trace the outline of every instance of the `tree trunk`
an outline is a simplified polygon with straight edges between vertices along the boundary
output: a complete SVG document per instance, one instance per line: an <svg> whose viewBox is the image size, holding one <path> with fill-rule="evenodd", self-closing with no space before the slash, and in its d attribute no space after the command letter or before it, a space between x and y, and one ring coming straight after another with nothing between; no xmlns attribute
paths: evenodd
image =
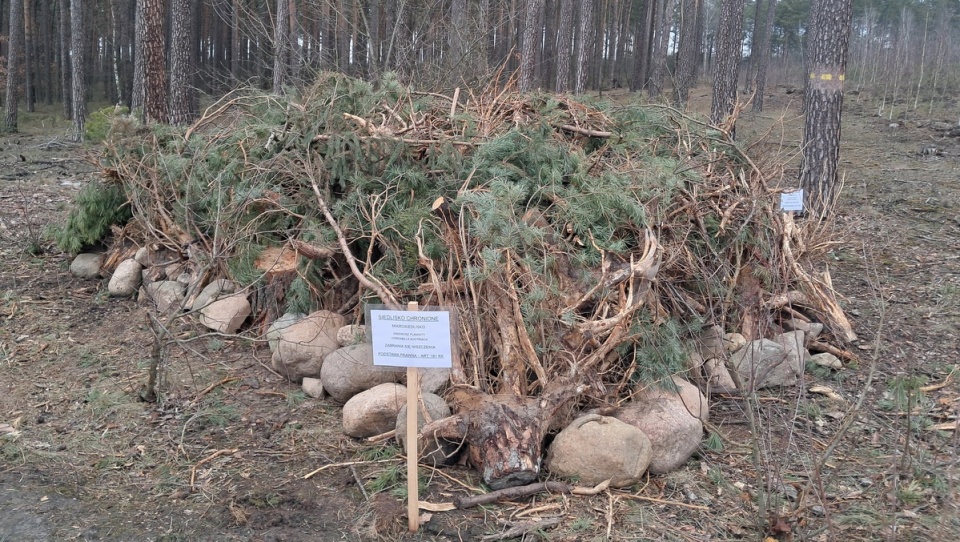
<svg viewBox="0 0 960 542"><path fill-rule="evenodd" d="M689 91L695 80L698 61L698 51L701 38L697 32L698 28L698 21L699 5L702 0L682 0L680 10L680 37L677 56L676 83L676 92L675 99L679 109L685 109L689 96Z"/></svg>
<svg viewBox="0 0 960 542"><path fill-rule="evenodd" d="M631 92L637 92L647 86L649 75L649 68L651 48L654 30L657 0L645 0L635 35L636 44L634 48L634 64L630 88Z"/></svg>
<svg viewBox="0 0 960 542"><path fill-rule="evenodd" d="M669 39L673 21L675 0L665 0L662 4L662 11L657 14L658 23L654 51L652 55L653 69L649 87L649 96L654 99L661 95L667 70L667 59L669 52Z"/></svg>
<svg viewBox="0 0 960 542"><path fill-rule="evenodd" d="M164 23L165 19L164 0L142 0L144 7L144 18L146 30L146 35L144 41L144 56L145 76L144 80L145 94L145 101L144 108L146 121L166 123L168 119L167 99L165 69L165 36Z"/></svg>
<svg viewBox="0 0 960 542"><path fill-rule="evenodd" d="M852 13L851 0L819 0L819 9L816 18L817 34L812 46L810 77L806 95L807 108L805 121L800 172L800 184L804 191L806 208L814 214L823 215L831 210L837 195L837 177L843 96L843 87Z"/></svg>
<svg viewBox="0 0 960 542"><path fill-rule="evenodd" d="M737 93L739 66L742 54L742 27L744 0L721 0L721 6L719 26L716 41L716 55L711 113L711 123L719 127L723 123L730 123L726 128L732 139L735 135L735 119L730 118L734 113L737 101Z"/></svg>
<svg viewBox="0 0 960 542"><path fill-rule="evenodd" d="M194 38L193 33L194 11L197 4L192 0L173 0L170 57L170 123L180 125L192 122L196 116L196 108L194 76Z"/></svg>
<svg viewBox="0 0 960 542"><path fill-rule="evenodd" d="M72 70L70 58L70 45L71 41L70 30L70 19L69 0L60 0L58 5L59 13L59 31L60 55L60 87L64 118L68 120L72 119L72 87L71 78Z"/></svg>
<svg viewBox="0 0 960 542"><path fill-rule="evenodd" d="M288 0L277 0L276 7L276 16L274 34L273 81L273 93L279 95L284 93L283 87L287 82L286 77L288 65L290 29L289 22L289 5Z"/></svg>
<svg viewBox="0 0 960 542"><path fill-rule="evenodd" d="M588 51L592 51L593 47L593 36L591 24L592 20L592 14L593 0L581 0L581 4L579 26L579 38L576 59L576 76L575 80L574 93L578 95L583 94L585 90L587 73L589 66L587 66L587 57Z"/></svg>
<svg viewBox="0 0 960 542"><path fill-rule="evenodd" d="M131 112L137 112L137 114L142 120L144 113L146 69L145 57L146 23L144 11L144 2L141 0L135 0L134 54L134 63L133 80L131 100Z"/></svg>
<svg viewBox="0 0 960 542"><path fill-rule="evenodd" d="M540 48L541 36L541 24L543 8L543 0L527 0L524 21L520 66L519 88L520 92L530 92L533 88L535 67Z"/></svg>
<svg viewBox="0 0 960 542"><path fill-rule="evenodd" d="M22 0L10 0L9 35L7 54L7 64L5 106L5 116L3 126L3 132L16 132L18 128L19 83L19 75L24 44L23 7Z"/></svg>
<svg viewBox="0 0 960 542"><path fill-rule="evenodd" d="M809 10L809 18L804 38L803 55L803 59L805 74L811 74L813 70L813 53L819 30L817 26L821 0L811 0ZM810 86L812 78L804 77L804 98L802 108L802 112L806 113L808 105L807 101L810 95Z"/></svg>
<svg viewBox="0 0 960 542"><path fill-rule="evenodd" d="M71 0L71 11L72 73L72 113L75 141L82 141L84 134L86 107L85 51L84 8L83 0Z"/></svg>
<svg viewBox="0 0 960 542"><path fill-rule="evenodd" d="M573 56L572 42L573 34L573 0L561 0L560 16L557 55L557 65L555 87L556 93L565 93L569 89L570 77L570 60Z"/></svg>
<svg viewBox="0 0 960 542"><path fill-rule="evenodd" d="M753 102L753 111L762 113L767 69L771 53L771 40L775 19L775 15L777 0L768 0L768 7L766 12L762 40L760 44L760 48L759 55L757 59L757 72L755 90L755 94Z"/></svg>
<svg viewBox="0 0 960 542"><path fill-rule="evenodd" d="M24 73L24 99L27 112L35 112L36 65L36 52L35 27L33 13L33 0L23 0L24 49L23 50L24 57L23 61Z"/></svg>
<svg viewBox="0 0 960 542"><path fill-rule="evenodd" d="M753 27L750 42L750 55L746 63L746 73L744 79L744 93L748 94L752 91L754 82L754 77L757 67L757 58L762 40L762 30L763 26L761 13L763 12L762 7L762 0L755 0L754 9ZM767 0L767 9L769 9L769 4L770 0Z"/></svg>
<svg viewBox="0 0 960 542"><path fill-rule="evenodd" d="M53 71L55 64L53 53L53 46L51 42L53 34L52 24L52 11L50 2L43 0L40 4L40 25L41 65L43 66L44 88L43 94L46 105L52 105L53 101Z"/></svg>

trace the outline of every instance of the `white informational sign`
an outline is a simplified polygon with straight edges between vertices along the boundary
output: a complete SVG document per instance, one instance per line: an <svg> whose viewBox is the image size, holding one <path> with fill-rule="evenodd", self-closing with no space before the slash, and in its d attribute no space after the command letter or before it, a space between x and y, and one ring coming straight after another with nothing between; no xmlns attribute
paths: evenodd
<svg viewBox="0 0 960 542"><path fill-rule="evenodd" d="M791 211L802 212L804 208L803 205L803 188L795 191L782 193L781 196L781 211Z"/></svg>
<svg viewBox="0 0 960 542"><path fill-rule="evenodd" d="M371 309L368 323L370 328L372 339L374 365L385 366L428 368L452 368L451 328L449 311L404 311Z"/></svg>

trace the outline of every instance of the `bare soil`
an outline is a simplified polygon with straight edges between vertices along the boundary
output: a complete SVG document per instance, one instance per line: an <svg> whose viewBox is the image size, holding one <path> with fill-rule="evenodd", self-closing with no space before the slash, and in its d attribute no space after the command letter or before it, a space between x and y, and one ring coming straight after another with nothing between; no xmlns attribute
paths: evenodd
<svg viewBox="0 0 960 542"><path fill-rule="evenodd" d="M960 320L960 139L946 137L930 122L958 118L956 103L940 119L917 114L887 119L851 95L844 119L842 157L846 185L832 224L841 240L828 255L830 274L861 339L849 348L860 358L840 371L810 370L801 388L768 392L753 402L727 396L713 398L711 421L719 435L679 472L648 479L642 486L585 497L550 495L471 510L433 513L417 535L405 534L403 462L395 443L362 443L341 435L338 405L312 399L270 371L266 345L205 337L185 324L164 366L165 392L157 405L140 401L152 337L144 308L133 300L107 298L105 281L82 281L68 273L69 259L43 238L44 227L61 219L80 186L98 174L85 149L56 138L48 128L0 138L0 541L319 540L472 540L495 536L518 524L559 518L559 522L509 539L592 540L852 540L959 540L957 430L959 399ZM739 138L748 142L763 138L753 151L786 158L785 186L793 182L800 139L799 96L779 88L762 115L744 114L738 125ZM482 490L476 474L464 468L424 472L421 499L435 504ZM761 422L751 430L747 410L758 412ZM830 387L837 397L814 392L814 386ZM704 107L706 92L700 92L693 107Z"/></svg>

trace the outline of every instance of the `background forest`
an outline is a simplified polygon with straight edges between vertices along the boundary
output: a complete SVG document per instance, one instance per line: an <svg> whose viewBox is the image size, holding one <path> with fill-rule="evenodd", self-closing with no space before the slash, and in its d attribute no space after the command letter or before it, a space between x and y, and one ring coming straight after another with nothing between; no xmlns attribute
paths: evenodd
<svg viewBox="0 0 960 542"><path fill-rule="evenodd" d="M395 71L406 84L440 90L519 75L519 88L580 92L627 88L679 103L686 100L686 89L702 77L711 77L721 47L718 43L721 0L225 0L144 0L1 0L0 5L0 55L3 59L4 106L18 102L31 112L37 103L62 102L65 117L86 117L85 101L123 105L137 110L150 103L146 113L150 119L186 123L196 117L201 96L217 97L240 85L276 90L311 82L319 71L337 71L372 81L386 71ZM879 114L894 115L898 106L929 109L960 91L960 6L955 0L855 0L854 5L846 88L875 98ZM810 12L818 0L733 1L733 35L741 34L742 63L733 63L746 93L766 85L800 85L811 33ZM16 130L16 111L7 107L6 130ZM70 81L75 72L82 81Z"/></svg>

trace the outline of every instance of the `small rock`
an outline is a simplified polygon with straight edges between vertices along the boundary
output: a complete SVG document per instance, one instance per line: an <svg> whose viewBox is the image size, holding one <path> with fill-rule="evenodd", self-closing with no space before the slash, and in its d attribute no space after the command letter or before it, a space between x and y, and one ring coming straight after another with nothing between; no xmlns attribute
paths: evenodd
<svg viewBox="0 0 960 542"><path fill-rule="evenodd" d="M108 284L108 291L111 296L120 297L125 297L133 295L137 290L140 285L142 278L141 273L142 267L135 259L129 259L120 263L111 278Z"/></svg>
<svg viewBox="0 0 960 542"><path fill-rule="evenodd" d="M148 261L149 255L149 249L145 246L139 248L135 254L134 259L144 267L148 267L151 263Z"/></svg>
<svg viewBox="0 0 960 542"><path fill-rule="evenodd" d="M163 266L154 266L150 267L144 268L142 272L142 283L148 283L161 281L167 278Z"/></svg>
<svg viewBox="0 0 960 542"><path fill-rule="evenodd" d="M678 388L678 392L651 388L647 388L635 394L633 401L618 409L614 417L638 428L649 438L652 445L653 453L649 469L651 473L662 474L672 471L684 464L697 449L702 438L703 430L702 420L707 420L709 412L707 399L695 386L680 378L674 376L673 381Z"/></svg>
<svg viewBox="0 0 960 542"><path fill-rule="evenodd" d="M365 325L352 324L341 327L337 332L336 339L339 346L343 347L348 346L366 341L367 335L367 329Z"/></svg>
<svg viewBox="0 0 960 542"><path fill-rule="evenodd" d="M434 465L450 465L455 463L460 443L451 441L431 435L421 435L418 446L418 456L422 462ZM453 413L446 401L441 397L432 393L421 393L422 404L418 409L418 428L422 428L428 421L421 410L425 406L431 422L449 416ZM407 408L405 403L399 411L396 421L396 440L406 452L406 434Z"/></svg>
<svg viewBox="0 0 960 542"><path fill-rule="evenodd" d="M306 316L305 314L299 313L285 313L274 321L269 327L267 331L266 336L271 353L276 351L281 332Z"/></svg>
<svg viewBox="0 0 960 542"><path fill-rule="evenodd" d="M93 279L99 277L100 268L103 262L104 257L102 254L86 253L82 253L77 255L71 263L69 270L76 277L84 279Z"/></svg>
<svg viewBox="0 0 960 542"><path fill-rule="evenodd" d="M747 343L747 339L740 333L729 333L724 336L725 351L728 355L742 348Z"/></svg>
<svg viewBox="0 0 960 542"><path fill-rule="evenodd" d="M639 481L651 463L652 451L651 442L641 429L614 418L592 413L575 420L558 434L550 446L546 462L547 467L551 473L565 477L578 478L582 485L592 486L609 479L612 487L626 487Z"/></svg>
<svg viewBox="0 0 960 542"><path fill-rule="evenodd" d="M336 401L342 404L347 402L353 396L380 384L399 382L405 375L404 371L388 367L373 366L373 346L367 342L338 349L325 357L320 368L320 377L324 384L325 390Z"/></svg>
<svg viewBox="0 0 960 542"><path fill-rule="evenodd" d="M321 380L317 378L305 377L302 383L302 390L309 396L313 398L319 399L323 397L325 393Z"/></svg>
<svg viewBox="0 0 960 542"><path fill-rule="evenodd" d="M171 263L165 266L164 270L167 277L175 280L180 274L184 272L184 266L183 262L177 262Z"/></svg>
<svg viewBox="0 0 960 542"><path fill-rule="evenodd" d="M193 280L193 276L189 273L184 272L177 276L175 280L180 283L184 285L185 287L190 285Z"/></svg>
<svg viewBox="0 0 960 542"><path fill-rule="evenodd" d="M825 367L836 370L840 370L843 369L843 364L841 360L831 353L823 352L809 357L807 360L819 366Z"/></svg>
<svg viewBox="0 0 960 542"><path fill-rule="evenodd" d="M319 377L323 380L325 389L332 394L329 380L320 374L325 357L337 349L336 332L343 324L343 316L330 311L319 310L280 330L277 345L272 357L272 367L293 382L299 382L305 377Z"/></svg>
<svg viewBox="0 0 960 542"><path fill-rule="evenodd" d="M732 377L723 360L719 359L710 359L705 362L703 366L704 373L706 376L706 389L711 393L730 393L736 391L736 385Z"/></svg>
<svg viewBox="0 0 960 542"><path fill-rule="evenodd" d="M217 300L202 308L200 312L200 323L208 328L221 333L231 334L237 331L251 312L251 306L245 295L241 293Z"/></svg>
<svg viewBox="0 0 960 542"><path fill-rule="evenodd" d="M194 301L191 310L197 310L202 309L221 296L232 294L236 291L236 285L232 281L225 279L218 279L206 285L201 291Z"/></svg>
<svg viewBox="0 0 960 542"><path fill-rule="evenodd" d="M725 336L722 327L717 325L713 325L702 330L693 341L693 346L703 359L721 358L725 357Z"/></svg>
<svg viewBox="0 0 960 542"><path fill-rule="evenodd" d="M451 373L450 369L444 368L428 368L419 370L420 378L420 390L425 393L440 394L446 390L450 383L450 377Z"/></svg>
<svg viewBox="0 0 960 542"><path fill-rule="evenodd" d="M362 438L382 434L395 428L399 412L406 400L406 387L393 383L385 383L359 393L346 402L343 407L343 426L345 434L352 437Z"/></svg>
<svg viewBox="0 0 960 542"><path fill-rule="evenodd" d="M808 346L817 339L822 332L824 326L822 323L814 322L807 322L794 318L784 321L785 327L789 330L798 330L804 332L804 346Z"/></svg>

